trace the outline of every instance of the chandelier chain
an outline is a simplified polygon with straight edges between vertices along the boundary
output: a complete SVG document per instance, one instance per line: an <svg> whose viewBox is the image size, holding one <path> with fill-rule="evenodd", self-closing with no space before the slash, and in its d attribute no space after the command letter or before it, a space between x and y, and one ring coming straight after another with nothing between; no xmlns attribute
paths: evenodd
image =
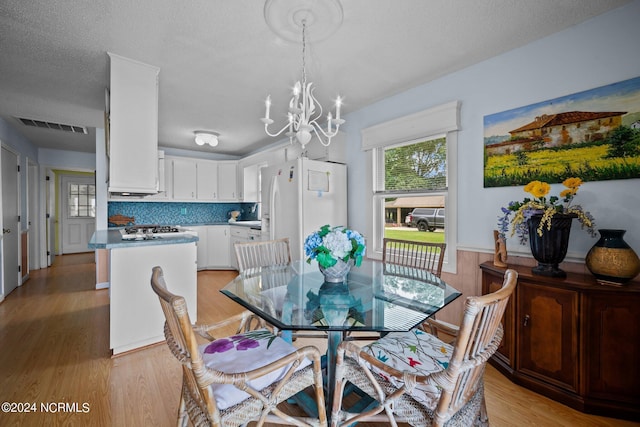
<svg viewBox="0 0 640 427"><path fill-rule="evenodd" d="M302 22L302 68L303 80L303 84L306 84L307 81L306 76L306 19L303 19Z"/></svg>

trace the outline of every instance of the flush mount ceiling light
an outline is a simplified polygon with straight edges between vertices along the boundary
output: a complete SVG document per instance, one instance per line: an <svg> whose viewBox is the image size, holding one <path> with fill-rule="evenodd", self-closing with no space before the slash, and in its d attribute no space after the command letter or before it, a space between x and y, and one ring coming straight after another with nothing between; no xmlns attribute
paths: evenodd
<svg viewBox="0 0 640 427"><path fill-rule="evenodd" d="M277 34L287 40L293 40L293 36L297 33L302 35L302 80L295 83L288 110L288 122L282 129L272 134L268 128L274 121L270 117L271 99L269 95L265 102L265 117L261 119L265 126L265 132L272 137L280 136L286 129L291 143L294 135L304 150L305 145L312 139L312 131L323 146L328 146L344 121L340 116L341 98L338 96L335 102L335 119L329 111L326 120L326 130L317 122L322 116L322 107L314 95L315 88L312 82L307 82L305 57L306 53L306 28L313 26L314 34L318 34L317 40L328 37L340 27L343 15L342 8L338 0L326 0L322 1L310 0L293 2L285 0L267 0L264 11L265 19L270 28Z"/></svg>
<svg viewBox="0 0 640 427"><path fill-rule="evenodd" d="M208 144L212 147L218 146L218 138L219 134L214 132L204 131L194 131L196 144L200 146Z"/></svg>

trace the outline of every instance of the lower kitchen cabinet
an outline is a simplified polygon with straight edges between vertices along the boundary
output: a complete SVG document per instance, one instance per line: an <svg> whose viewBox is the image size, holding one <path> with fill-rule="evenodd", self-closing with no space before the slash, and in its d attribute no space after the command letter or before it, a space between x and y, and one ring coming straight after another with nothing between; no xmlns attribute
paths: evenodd
<svg viewBox="0 0 640 427"><path fill-rule="evenodd" d="M640 420L640 295L640 282L632 282L620 287L612 287L598 284L593 276L569 273L565 279L532 275L530 267L512 266L519 274L518 284L505 312L503 323L505 332L501 346L489 362L516 383L581 411L613 417ZM505 269L486 262L481 265L483 295L492 292L501 286Z"/></svg>
<svg viewBox="0 0 640 427"><path fill-rule="evenodd" d="M207 269L226 269L231 268L230 239L229 225L213 225L211 226L206 226L188 227L197 233L199 239L197 250L197 262L198 270Z"/></svg>

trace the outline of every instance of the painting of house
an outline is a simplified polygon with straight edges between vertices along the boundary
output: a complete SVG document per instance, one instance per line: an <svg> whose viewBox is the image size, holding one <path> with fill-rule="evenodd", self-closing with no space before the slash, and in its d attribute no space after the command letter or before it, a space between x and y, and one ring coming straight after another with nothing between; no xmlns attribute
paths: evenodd
<svg viewBox="0 0 640 427"><path fill-rule="evenodd" d="M531 122L517 129L510 131L511 139L507 141L487 145L486 149L488 154L508 154L520 151L527 151L537 148L546 148L566 146L573 143L601 141L613 130L622 125L622 116L627 112L595 112L573 111L570 112L538 116Z"/></svg>
<svg viewBox="0 0 640 427"><path fill-rule="evenodd" d="M569 176L579 176L586 181L636 178L640 177L640 77L547 101L486 116L484 120L485 187L494 187L525 184L532 180L541 180L551 183L560 182Z"/></svg>

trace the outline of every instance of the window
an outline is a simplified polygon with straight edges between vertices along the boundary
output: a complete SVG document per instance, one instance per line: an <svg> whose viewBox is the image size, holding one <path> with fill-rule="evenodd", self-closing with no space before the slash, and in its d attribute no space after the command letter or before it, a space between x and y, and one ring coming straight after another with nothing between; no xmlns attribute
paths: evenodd
<svg viewBox="0 0 640 427"><path fill-rule="evenodd" d="M69 183L68 192L68 214L70 218L95 218L96 212L96 204L95 185L91 184L77 184Z"/></svg>
<svg viewBox="0 0 640 427"><path fill-rule="evenodd" d="M398 237L409 240L436 239L447 244L443 271L456 273L456 242L457 238L456 219L456 178L457 134L460 103L455 101L389 121L362 130L362 149L371 152L372 190L371 200L372 216L368 233L368 255L381 257L383 237ZM419 229L417 219L410 216L415 208L434 208L433 222L421 221ZM403 230L405 234L396 236L398 230Z"/></svg>
<svg viewBox="0 0 640 427"><path fill-rule="evenodd" d="M447 184L447 163L446 136L439 136L386 147L382 147L375 149L379 162L377 170L378 183L374 198L384 210L383 222L377 226L381 228L379 234L384 237L415 241L439 243L446 242L444 214L437 215L438 211L446 208Z"/></svg>

